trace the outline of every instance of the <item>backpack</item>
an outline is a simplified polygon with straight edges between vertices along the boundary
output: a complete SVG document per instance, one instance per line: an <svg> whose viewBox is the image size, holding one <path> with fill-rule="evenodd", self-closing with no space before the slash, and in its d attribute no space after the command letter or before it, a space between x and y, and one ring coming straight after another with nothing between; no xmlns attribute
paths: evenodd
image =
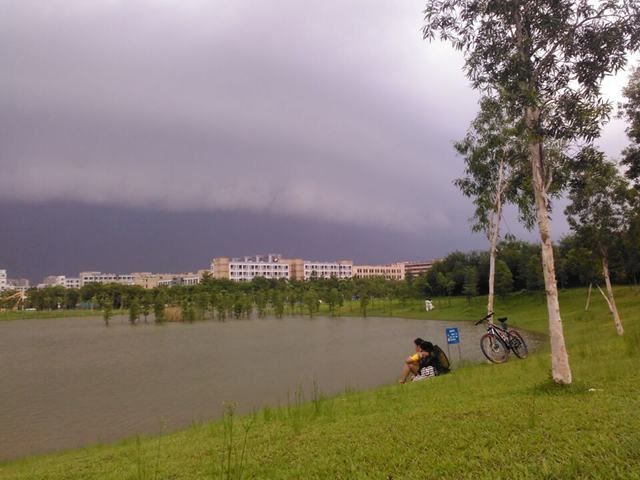
<svg viewBox="0 0 640 480"><path fill-rule="evenodd" d="M438 374L445 374L450 372L451 366L450 362L447 356L443 350L439 346L435 345L434 346L433 356L435 357L436 369L438 370Z"/></svg>
<svg viewBox="0 0 640 480"><path fill-rule="evenodd" d="M434 344L433 350L430 355L422 359L420 362L418 371L422 372L422 369L430 366L436 369L436 375L440 375L445 374L450 372L451 366L450 362L447 356L442 349L438 346Z"/></svg>

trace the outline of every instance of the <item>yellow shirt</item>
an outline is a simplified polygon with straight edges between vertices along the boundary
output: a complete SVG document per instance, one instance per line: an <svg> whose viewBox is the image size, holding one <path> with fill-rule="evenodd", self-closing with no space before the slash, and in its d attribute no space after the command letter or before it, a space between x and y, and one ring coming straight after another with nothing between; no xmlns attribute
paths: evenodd
<svg viewBox="0 0 640 480"><path fill-rule="evenodd" d="M410 356L410 359L412 362L419 363L421 359L421 357L420 353L415 353L414 355Z"/></svg>

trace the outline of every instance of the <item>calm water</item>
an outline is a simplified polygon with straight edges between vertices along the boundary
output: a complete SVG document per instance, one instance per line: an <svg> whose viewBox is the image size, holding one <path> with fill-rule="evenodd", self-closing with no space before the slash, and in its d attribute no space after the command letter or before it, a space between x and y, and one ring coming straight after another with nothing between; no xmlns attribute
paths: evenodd
<svg viewBox="0 0 640 480"><path fill-rule="evenodd" d="M400 371L403 359L413 351L412 339L419 336L439 344L446 350L445 326L457 326L461 331L464 360L482 360L478 342L484 329L461 322L434 322L381 318L298 318L294 318L179 324L129 326L122 318L115 318L108 329L99 318L0 321L0 460L111 441L136 434L176 429L197 421L221 417L225 401L235 401L241 413L265 406L287 405L289 395L302 386L308 392L314 379L324 394L333 394L348 389L363 389L394 382ZM457 349L451 352L454 364L458 357Z"/></svg>

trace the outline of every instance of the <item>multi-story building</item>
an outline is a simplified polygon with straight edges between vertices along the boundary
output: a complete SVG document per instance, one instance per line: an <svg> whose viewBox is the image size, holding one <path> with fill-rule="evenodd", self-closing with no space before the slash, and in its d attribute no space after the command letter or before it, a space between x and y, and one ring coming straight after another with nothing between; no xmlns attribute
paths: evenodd
<svg viewBox="0 0 640 480"><path fill-rule="evenodd" d="M43 279L42 283L38 284L38 288L42 288L56 286L61 286L65 287L66 280L66 276L62 275L50 275Z"/></svg>
<svg viewBox="0 0 640 480"><path fill-rule="evenodd" d="M325 262L311 261L300 259L282 259L281 261L289 264L290 279L295 280L302 280L306 281L315 278L329 278L334 277L338 279L346 279L352 277L353 262L350 260L340 260L336 262Z"/></svg>
<svg viewBox="0 0 640 480"><path fill-rule="evenodd" d="M0 291L6 290L7 288L7 273L6 269L0 269Z"/></svg>
<svg viewBox="0 0 640 480"><path fill-rule="evenodd" d="M79 277L81 286L91 283L99 283L103 284L112 283L117 283L125 285L134 285L134 277L130 274L122 274L124 275L96 272L80 272Z"/></svg>
<svg viewBox="0 0 640 480"><path fill-rule="evenodd" d="M158 281L157 287L174 287L178 285L189 287L199 284L202 277L199 273L193 273L189 273L167 274L162 274L162 278Z"/></svg>
<svg viewBox="0 0 640 480"><path fill-rule="evenodd" d="M80 288L80 278L74 277L67 277L64 275L52 275L44 278L42 283L38 284L36 288L43 288L55 286L61 286L65 288L72 288L76 289Z"/></svg>
<svg viewBox="0 0 640 480"><path fill-rule="evenodd" d="M6 282L7 286L5 287L9 290L13 290L22 292L26 292L30 287L30 283L28 279L20 278L22 279L7 279Z"/></svg>
<svg viewBox="0 0 640 480"><path fill-rule="evenodd" d="M388 280L404 280L405 276L405 263L392 263L394 264L378 265L355 265L352 267L353 277L358 278L367 278L382 277Z"/></svg>
<svg viewBox="0 0 640 480"><path fill-rule="evenodd" d="M81 281L79 277L65 277L64 284L65 288L72 289L79 289L81 286Z"/></svg>
<svg viewBox="0 0 640 480"><path fill-rule="evenodd" d="M146 289L149 289L157 287L161 285L167 285L166 281L170 285L176 275L168 273L160 273L156 274L149 272L137 272L131 274L133 278L133 284L136 285L141 286Z"/></svg>
<svg viewBox="0 0 640 480"><path fill-rule="evenodd" d="M437 260L427 260L423 261L412 261L404 262L405 268L405 276L417 277L429 271Z"/></svg>
<svg viewBox="0 0 640 480"><path fill-rule="evenodd" d="M218 257L213 259L211 266L211 272L213 277L219 279L227 279L244 282L249 281L256 277L261 277L273 279L290 279L290 269L289 265L286 261L282 261L282 255L270 254L265 256L242 257L238 258Z"/></svg>

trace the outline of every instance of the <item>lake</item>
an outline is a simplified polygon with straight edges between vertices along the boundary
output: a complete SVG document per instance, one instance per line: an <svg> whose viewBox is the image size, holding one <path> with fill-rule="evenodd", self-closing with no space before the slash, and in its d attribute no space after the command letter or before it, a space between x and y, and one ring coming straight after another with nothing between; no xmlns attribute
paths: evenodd
<svg viewBox="0 0 640 480"><path fill-rule="evenodd" d="M238 413L248 412L264 406L284 406L294 398L296 389L303 388L307 399L314 381L324 395L331 395L350 389L366 389L395 382L399 375L404 358L414 352L412 340L418 336L438 344L446 351L445 326L457 326L461 331L463 359L477 361L483 360L478 342L485 330L468 322L425 321L389 318L317 318L299 317L199 322L191 324L147 324L129 325L125 318L115 317L107 328L99 317L84 318L0 321L0 461L116 440L138 434L150 434L178 429L192 423L222 417L224 402L236 402ZM456 346L450 353L454 367L459 357Z"/></svg>

